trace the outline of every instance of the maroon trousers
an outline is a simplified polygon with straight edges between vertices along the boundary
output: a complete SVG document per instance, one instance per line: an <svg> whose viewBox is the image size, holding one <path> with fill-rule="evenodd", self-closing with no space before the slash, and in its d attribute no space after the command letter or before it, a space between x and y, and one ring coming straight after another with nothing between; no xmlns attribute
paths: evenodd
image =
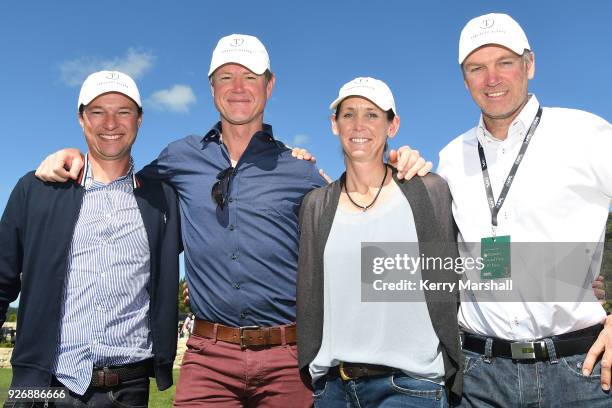
<svg viewBox="0 0 612 408"><path fill-rule="evenodd" d="M272 347L253 349L241 349L239 345L204 338L192 334L189 339L181 368L177 386L174 407L231 407L296 408L312 406L312 392L301 381L297 364L297 350L295 345L283 345Z"/></svg>

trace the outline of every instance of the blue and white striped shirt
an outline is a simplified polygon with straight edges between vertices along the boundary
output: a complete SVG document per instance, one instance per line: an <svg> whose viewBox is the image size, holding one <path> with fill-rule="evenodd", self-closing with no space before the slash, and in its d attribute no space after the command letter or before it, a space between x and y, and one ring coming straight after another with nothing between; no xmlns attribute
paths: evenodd
<svg viewBox="0 0 612 408"><path fill-rule="evenodd" d="M115 366L137 362L152 357L152 341L149 328L149 295L147 290L150 277L150 255L147 235L133 191L137 186L132 163L126 175L108 184L95 181L86 156L82 185L86 188L68 256L68 268L63 299L60 339L54 366L55 376L70 390L82 396L90 384L93 367Z"/></svg>

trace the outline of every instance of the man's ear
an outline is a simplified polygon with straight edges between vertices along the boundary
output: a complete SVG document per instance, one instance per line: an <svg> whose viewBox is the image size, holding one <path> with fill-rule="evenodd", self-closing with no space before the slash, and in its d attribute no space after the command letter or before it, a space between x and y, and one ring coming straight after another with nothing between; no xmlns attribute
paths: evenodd
<svg viewBox="0 0 612 408"><path fill-rule="evenodd" d="M271 75L266 86L266 90L267 98L268 99L271 97L273 88L274 88L275 82L275 76L272 72Z"/></svg>
<svg viewBox="0 0 612 408"><path fill-rule="evenodd" d="M528 68L528 79L530 80L534 78L535 74L535 54L532 52L530 52L531 58L531 62Z"/></svg>
<svg viewBox="0 0 612 408"><path fill-rule="evenodd" d="M82 130L84 130L84 124L85 126L84 119L84 113L80 112L77 112L77 117L80 127L81 125Z"/></svg>

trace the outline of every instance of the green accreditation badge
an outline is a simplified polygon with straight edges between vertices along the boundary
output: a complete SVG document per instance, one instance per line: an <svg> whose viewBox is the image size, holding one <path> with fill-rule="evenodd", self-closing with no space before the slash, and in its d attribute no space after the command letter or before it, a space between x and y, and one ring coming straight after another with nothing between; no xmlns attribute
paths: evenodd
<svg viewBox="0 0 612 408"><path fill-rule="evenodd" d="M487 237L481 239L481 253L482 261L484 266L481 271L481 280L488 280L506 278L511 278L510 245L510 235L505 236Z"/></svg>

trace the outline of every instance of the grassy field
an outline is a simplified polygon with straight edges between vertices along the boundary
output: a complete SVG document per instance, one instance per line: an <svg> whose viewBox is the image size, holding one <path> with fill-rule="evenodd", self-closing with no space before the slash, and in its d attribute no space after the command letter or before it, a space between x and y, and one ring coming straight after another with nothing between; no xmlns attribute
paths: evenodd
<svg viewBox="0 0 612 408"><path fill-rule="evenodd" d="M149 407L154 408L166 408L171 407L175 392L175 387L174 385L170 388L162 392L158 392L154 378L151 382ZM0 399L3 403L6 397L6 393L11 381L11 369L0 369L0 390L2 391L2 395L0 395ZM174 381L175 385L178 375L178 370L174 370Z"/></svg>

